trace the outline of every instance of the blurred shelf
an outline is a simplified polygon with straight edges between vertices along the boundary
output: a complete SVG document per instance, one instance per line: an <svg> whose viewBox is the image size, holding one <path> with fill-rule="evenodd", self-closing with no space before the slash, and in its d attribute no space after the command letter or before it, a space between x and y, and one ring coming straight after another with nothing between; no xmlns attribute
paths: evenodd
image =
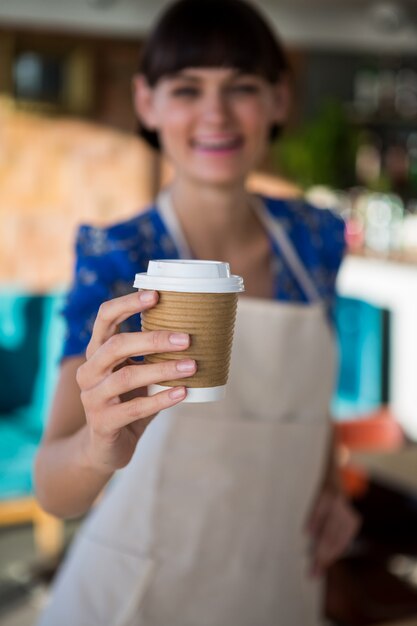
<svg viewBox="0 0 417 626"><path fill-rule="evenodd" d="M364 126L380 128L396 128L404 130L416 131L417 125L417 117L409 118L405 118L383 115L385 116L365 116L358 114L354 114L350 113L348 117L350 123L359 126Z"/></svg>
<svg viewBox="0 0 417 626"><path fill-rule="evenodd" d="M365 126L379 128L395 128L413 131L416 131L417 127L417 114L409 117L399 115L396 111L388 112L362 113L356 109L354 104L348 103L345 108L347 117L350 123L357 126Z"/></svg>

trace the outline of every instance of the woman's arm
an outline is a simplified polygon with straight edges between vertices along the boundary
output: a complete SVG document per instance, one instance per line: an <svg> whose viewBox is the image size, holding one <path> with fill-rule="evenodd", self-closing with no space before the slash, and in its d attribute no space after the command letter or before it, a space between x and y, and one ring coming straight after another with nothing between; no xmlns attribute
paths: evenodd
<svg viewBox="0 0 417 626"><path fill-rule="evenodd" d="M87 453L88 433L84 409L80 397L80 390L76 381L77 370L85 361L85 357L73 357L65 360L62 365L47 428L37 455L35 466L35 485L37 497L42 507L50 513L59 517L75 517L81 515L88 510L101 490L112 476L113 471L100 471L92 466Z"/></svg>
<svg viewBox="0 0 417 626"><path fill-rule="evenodd" d="M323 479L322 487L332 489L336 491L341 491L341 485L340 472L337 459L337 446L336 442L335 429L331 420L327 459Z"/></svg>
<svg viewBox="0 0 417 626"><path fill-rule="evenodd" d="M129 463L138 442L150 420L161 410L174 405L184 399L187 390L182 386L164 390L152 396L147 396L147 385L175 378L192 376L196 370L195 361L188 359L169 360L156 364L132 363L131 356L181 351L189 347L189 336L183 333L160 331L117 333L118 326L127 318L155 305L159 295L155 292L137 292L104 303L99 310L85 358L69 358L63 363L48 426L36 459L35 476L36 493L42 506L49 512L60 517L78 516L86 512L116 469L124 467Z"/></svg>
<svg viewBox="0 0 417 626"><path fill-rule="evenodd" d="M332 429L330 437L327 460L322 484L315 500L307 522L307 529L312 539L312 549L311 572L312 576L319 576L336 560L342 556L352 542L360 527L360 518L347 499L342 489L337 461L337 453L334 429Z"/></svg>

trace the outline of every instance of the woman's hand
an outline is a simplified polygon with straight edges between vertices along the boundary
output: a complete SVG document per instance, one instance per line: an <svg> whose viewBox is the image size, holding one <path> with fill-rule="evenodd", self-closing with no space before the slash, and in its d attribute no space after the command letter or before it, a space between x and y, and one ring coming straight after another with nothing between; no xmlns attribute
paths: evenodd
<svg viewBox="0 0 417 626"><path fill-rule="evenodd" d="M88 465L108 474L128 464L133 454L137 442L150 420L161 410L177 404L186 397L185 387L178 387L147 396L147 385L171 379L190 376L196 372L196 362L189 359L171 360L157 364L135 363L130 357L170 351L177 352L189 347L189 334L164 331L117 333L118 326L128 317L152 307L157 303L158 295L156 291L141 291L105 302L100 308L94 326L91 339L86 352L86 361L77 370L77 382L81 391L81 400L85 411L88 433L85 453Z"/></svg>
<svg viewBox="0 0 417 626"><path fill-rule="evenodd" d="M307 530L312 537L311 576L320 576L335 561L344 554L360 528L360 517L354 510L340 490L333 487L324 487L315 502L307 524Z"/></svg>

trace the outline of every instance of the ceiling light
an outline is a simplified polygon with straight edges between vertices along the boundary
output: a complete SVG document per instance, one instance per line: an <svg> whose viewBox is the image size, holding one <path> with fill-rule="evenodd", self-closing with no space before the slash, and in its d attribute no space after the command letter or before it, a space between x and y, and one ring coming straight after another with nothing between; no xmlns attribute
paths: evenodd
<svg viewBox="0 0 417 626"><path fill-rule="evenodd" d="M387 0L375 3L371 8L370 13L373 21L378 30L384 33L391 34L395 33L403 29L407 22L407 16L403 6L396 2Z"/></svg>

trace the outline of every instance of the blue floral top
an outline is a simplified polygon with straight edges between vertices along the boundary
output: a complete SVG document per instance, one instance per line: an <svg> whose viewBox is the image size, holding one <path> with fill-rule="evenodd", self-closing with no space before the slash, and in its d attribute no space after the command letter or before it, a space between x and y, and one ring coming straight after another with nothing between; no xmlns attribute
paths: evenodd
<svg viewBox="0 0 417 626"><path fill-rule="evenodd" d="M67 298L63 313L67 323L67 333L62 356L80 355L84 353L90 338L97 311L101 303L109 299L134 291L132 286L136 272L146 272L149 259L179 259L179 252L156 207L152 206L145 211L126 221L103 228L81 225L76 242L76 260L74 281ZM331 314L335 293L336 275L341 262L345 246L343 221L330 211L316 208L302 199L290 200L262 197L263 202L272 216L279 221L292 242ZM274 255L274 290L276 299L282 301L305 302L306 298L295 278L284 260L275 242L271 236L271 245ZM139 314L124 322L123 331L138 330L140 326Z"/></svg>

